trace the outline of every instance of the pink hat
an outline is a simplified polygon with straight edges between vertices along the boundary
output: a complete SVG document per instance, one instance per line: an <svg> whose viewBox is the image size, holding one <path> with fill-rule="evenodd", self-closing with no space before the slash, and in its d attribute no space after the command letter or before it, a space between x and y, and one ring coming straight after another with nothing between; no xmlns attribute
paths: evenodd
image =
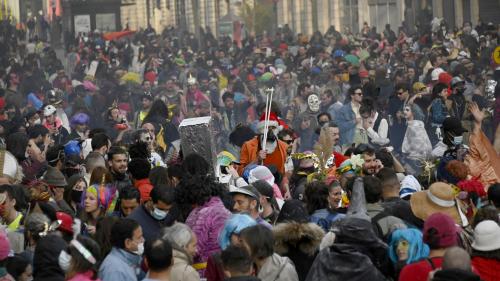
<svg viewBox="0 0 500 281"><path fill-rule="evenodd" d="M434 213L426 219L424 223L423 236L423 241L430 246L431 249L442 248L446 248L451 247L457 245L458 241L458 231L454 219L444 213Z"/></svg>
<svg viewBox="0 0 500 281"><path fill-rule="evenodd" d="M0 231L0 261L2 261L6 259L9 256L10 252L10 243L6 234L5 231Z"/></svg>

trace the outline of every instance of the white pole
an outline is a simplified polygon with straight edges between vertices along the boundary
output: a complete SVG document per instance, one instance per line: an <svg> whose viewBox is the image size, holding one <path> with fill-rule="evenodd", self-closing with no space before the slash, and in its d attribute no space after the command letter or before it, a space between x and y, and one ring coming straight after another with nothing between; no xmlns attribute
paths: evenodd
<svg viewBox="0 0 500 281"><path fill-rule="evenodd" d="M274 88L271 88L266 90L266 104L265 127L263 145L263 149L265 150L267 143L267 136L269 124L269 120L271 111L271 107L273 96ZM269 95L268 95L270 92L270 98Z"/></svg>
<svg viewBox="0 0 500 281"><path fill-rule="evenodd" d="M267 140L267 134L268 128L267 130L268 124L268 115L267 115L269 104L269 97L266 89L266 105L264 115L264 130L262 146L262 150L265 150L265 148Z"/></svg>

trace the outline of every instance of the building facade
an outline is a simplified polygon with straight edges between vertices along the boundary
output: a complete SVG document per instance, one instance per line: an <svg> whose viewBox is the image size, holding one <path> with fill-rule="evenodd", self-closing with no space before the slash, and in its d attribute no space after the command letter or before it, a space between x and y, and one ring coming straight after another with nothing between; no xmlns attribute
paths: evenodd
<svg viewBox="0 0 500 281"><path fill-rule="evenodd" d="M355 33L359 32L364 22L377 28L378 33L382 31L388 22L394 31L404 22L411 31L427 12L430 18L436 17L444 18L450 27L461 26L465 21L469 21L476 25L480 18L484 22L500 23L500 0L397 0L278 0L277 9L278 25L288 24L295 32L310 35L317 30L324 34L332 24L338 30L343 31L348 28Z"/></svg>

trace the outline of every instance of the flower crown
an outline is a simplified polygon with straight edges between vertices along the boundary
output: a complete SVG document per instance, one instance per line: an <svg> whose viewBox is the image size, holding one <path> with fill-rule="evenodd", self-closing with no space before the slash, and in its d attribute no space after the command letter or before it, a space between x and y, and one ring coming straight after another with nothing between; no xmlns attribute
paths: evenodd
<svg viewBox="0 0 500 281"><path fill-rule="evenodd" d="M348 159L343 162L342 163L337 169L337 173L340 175L352 173L357 175L361 175L362 167L365 161L364 160L361 156L360 154L354 154Z"/></svg>

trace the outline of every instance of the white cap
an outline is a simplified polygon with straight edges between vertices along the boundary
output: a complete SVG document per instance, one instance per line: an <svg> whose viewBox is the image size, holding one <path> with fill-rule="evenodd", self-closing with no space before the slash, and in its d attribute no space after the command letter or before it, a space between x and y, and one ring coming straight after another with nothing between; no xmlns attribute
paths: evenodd
<svg viewBox="0 0 500 281"><path fill-rule="evenodd" d="M47 105L44 109L44 116L47 117L55 113L56 112L56 108L52 105Z"/></svg>
<svg viewBox="0 0 500 281"><path fill-rule="evenodd" d="M431 80L433 81L437 81L439 79L439 75L444 72L446 72L441 68L435 68L431 73Z"/></svg>

